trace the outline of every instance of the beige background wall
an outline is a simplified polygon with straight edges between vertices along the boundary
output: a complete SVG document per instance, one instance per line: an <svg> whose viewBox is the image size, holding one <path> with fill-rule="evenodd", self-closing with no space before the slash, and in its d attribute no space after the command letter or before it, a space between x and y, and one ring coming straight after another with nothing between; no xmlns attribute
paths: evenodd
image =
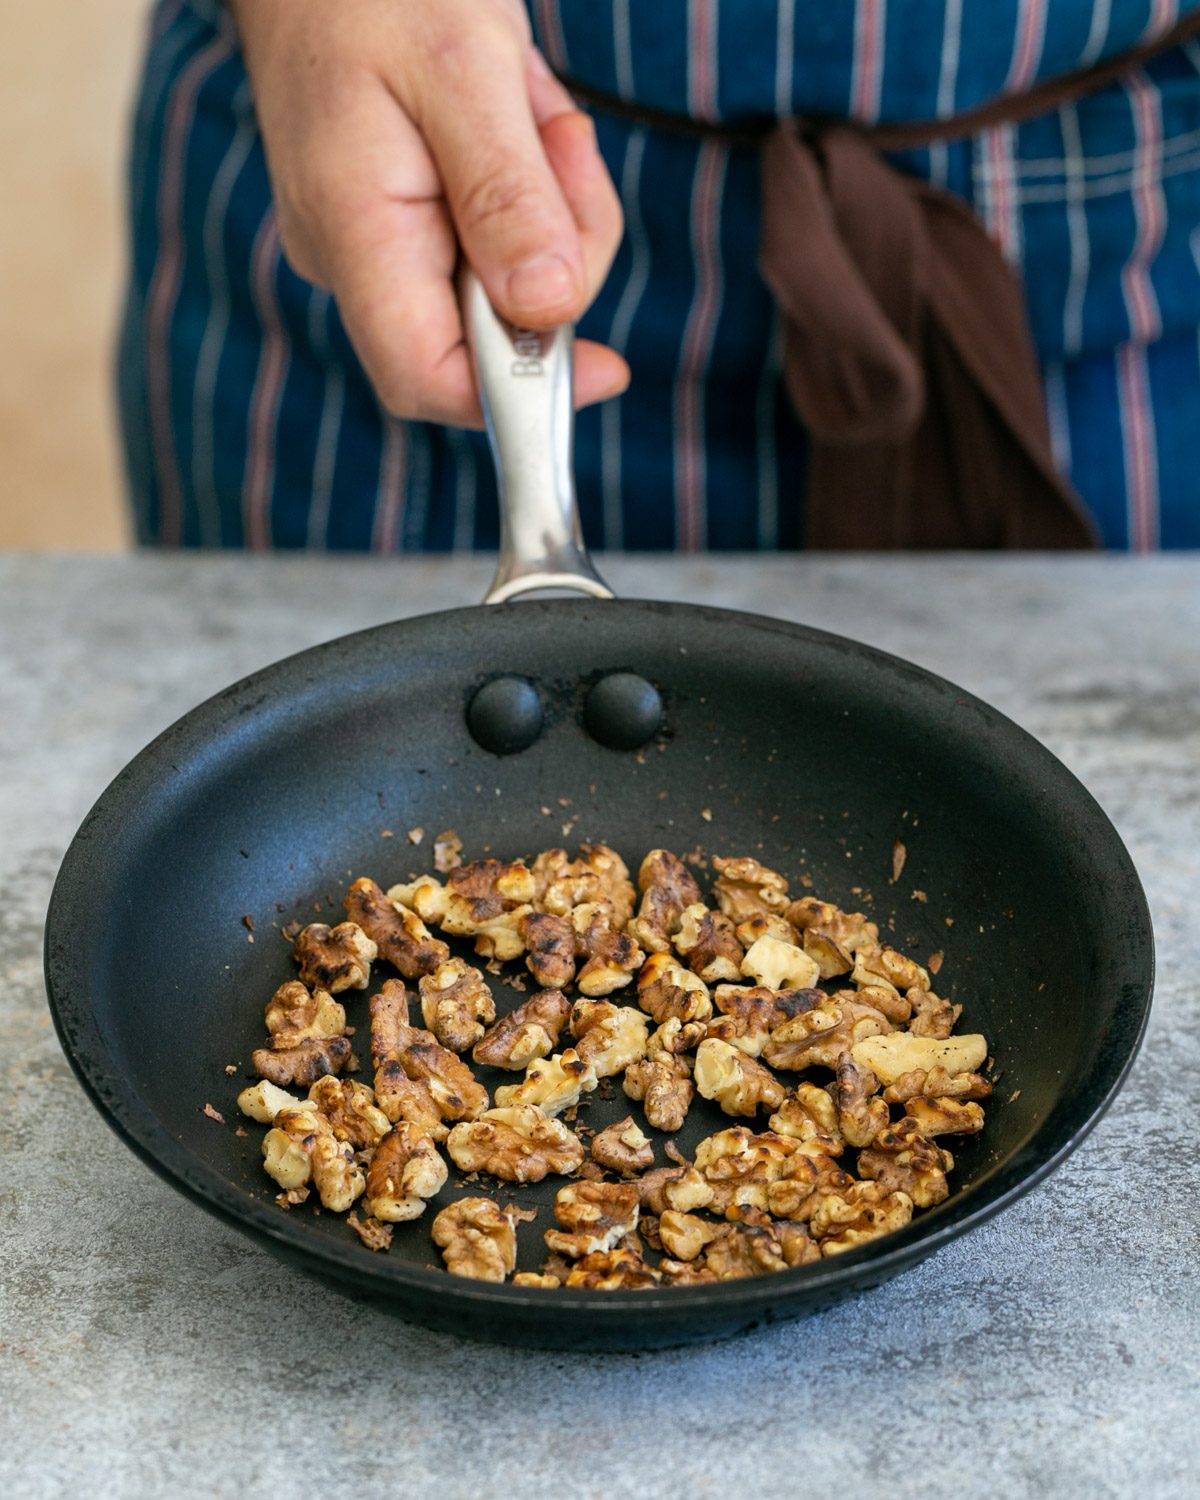
<svg viewBox="0 0 1200 1500"><path fill-rule="evenodd" d="M41 0L4 6L5 45L0 51L0 177L4 206L0 221L0 547L117 548L127 543L113 422L110 380L111 349L124 257L122 230L122 168L127 118L150 0Z"/></svg>

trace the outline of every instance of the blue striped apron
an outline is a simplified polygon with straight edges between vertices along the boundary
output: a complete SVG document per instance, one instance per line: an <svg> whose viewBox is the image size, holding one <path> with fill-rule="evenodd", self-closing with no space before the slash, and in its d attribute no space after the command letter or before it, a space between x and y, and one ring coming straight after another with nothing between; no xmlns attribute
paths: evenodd
<svg viewBox="0 0 1200 1500"><path fill-rule="evenodd" d="M249 88L232 27L218 0L161 0L153 12L130 153L131 267L119 348L120 415L138 538L148 545L396 551L495 548L499 524L490 461L481 435L387 418L374 398L329 296L303 283L283 260ZM1200 546L1200 470L1191 451L1200 412L1200 47L1193 43L1161 57L1112 86L1022 125L993 127L970 140L908 153L897 163L969 201L1023 279L1057 459L1093 513L1107 547L1137 550ZM594 548L697 550L796 549L804 544L805 440L782 390L780 321L755 270L759 184L757 154L719 141L690 139L599 114L598 139L626 209L626 235L608 280L580 330L621 350L634 370L629 394L579 416L576 466L585 533ZM766 114L826 113L869 122L941 118L1152 39L1195 6L1162 0L846 0L529 0L535 35L552 64L593 87L658 108L724 122Z"/></svg>

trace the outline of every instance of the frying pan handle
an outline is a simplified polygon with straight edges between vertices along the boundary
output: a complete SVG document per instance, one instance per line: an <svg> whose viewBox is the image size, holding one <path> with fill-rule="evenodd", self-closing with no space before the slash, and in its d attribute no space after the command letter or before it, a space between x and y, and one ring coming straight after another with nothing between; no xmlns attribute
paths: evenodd
<svg viewBox="0 0 1200 1500"><path fill-rule="evenodd" d="M498 317L479 279L466 268L459 283L463 320L498 478L501 521L501 544L497 572L483 602L499 603L526 593L549 589L569 589L602 599L614 596L592 563L583 540L572 471L573 426L573 328L570 324L546 333L516 329Z"/></svg>

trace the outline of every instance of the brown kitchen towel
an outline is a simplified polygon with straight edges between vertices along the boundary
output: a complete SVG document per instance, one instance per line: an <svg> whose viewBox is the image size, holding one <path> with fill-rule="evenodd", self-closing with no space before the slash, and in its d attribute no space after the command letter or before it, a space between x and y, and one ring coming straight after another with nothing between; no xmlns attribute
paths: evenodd
<svg viewBox="0 0 1200 1500"><path fill-rule="evenodd" d="M587 103L645 124L760 148L763 163L759 270L785 318L785 385L810 439L805 541L812 548L1094 548L1099 544L1093 521L1053 460L1039 371L1018 280L988 233L962 200L893 168L881 154L964 137L1001 123L1018 123L1110 84L1122 74L1200 32L1200 14L1193 14L1153 43L946 120L866 128L831 120L758 121L725 126L640 108L566 79L567 86Z"/></svg>

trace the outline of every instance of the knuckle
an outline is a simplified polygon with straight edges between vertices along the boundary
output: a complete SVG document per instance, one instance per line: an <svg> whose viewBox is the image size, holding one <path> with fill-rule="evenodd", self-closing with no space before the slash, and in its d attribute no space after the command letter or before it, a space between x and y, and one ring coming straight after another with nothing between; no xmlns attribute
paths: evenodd
<svg viewBox="0 0 1200 1500"><path fill-rule="evenodd" d="M546 217L545 195L541 186L531 174L506 168L494 171L484 170L463 190L458 206L459 226L467 229L482 230L519 221L523 225L540 222Z"/></svg>

